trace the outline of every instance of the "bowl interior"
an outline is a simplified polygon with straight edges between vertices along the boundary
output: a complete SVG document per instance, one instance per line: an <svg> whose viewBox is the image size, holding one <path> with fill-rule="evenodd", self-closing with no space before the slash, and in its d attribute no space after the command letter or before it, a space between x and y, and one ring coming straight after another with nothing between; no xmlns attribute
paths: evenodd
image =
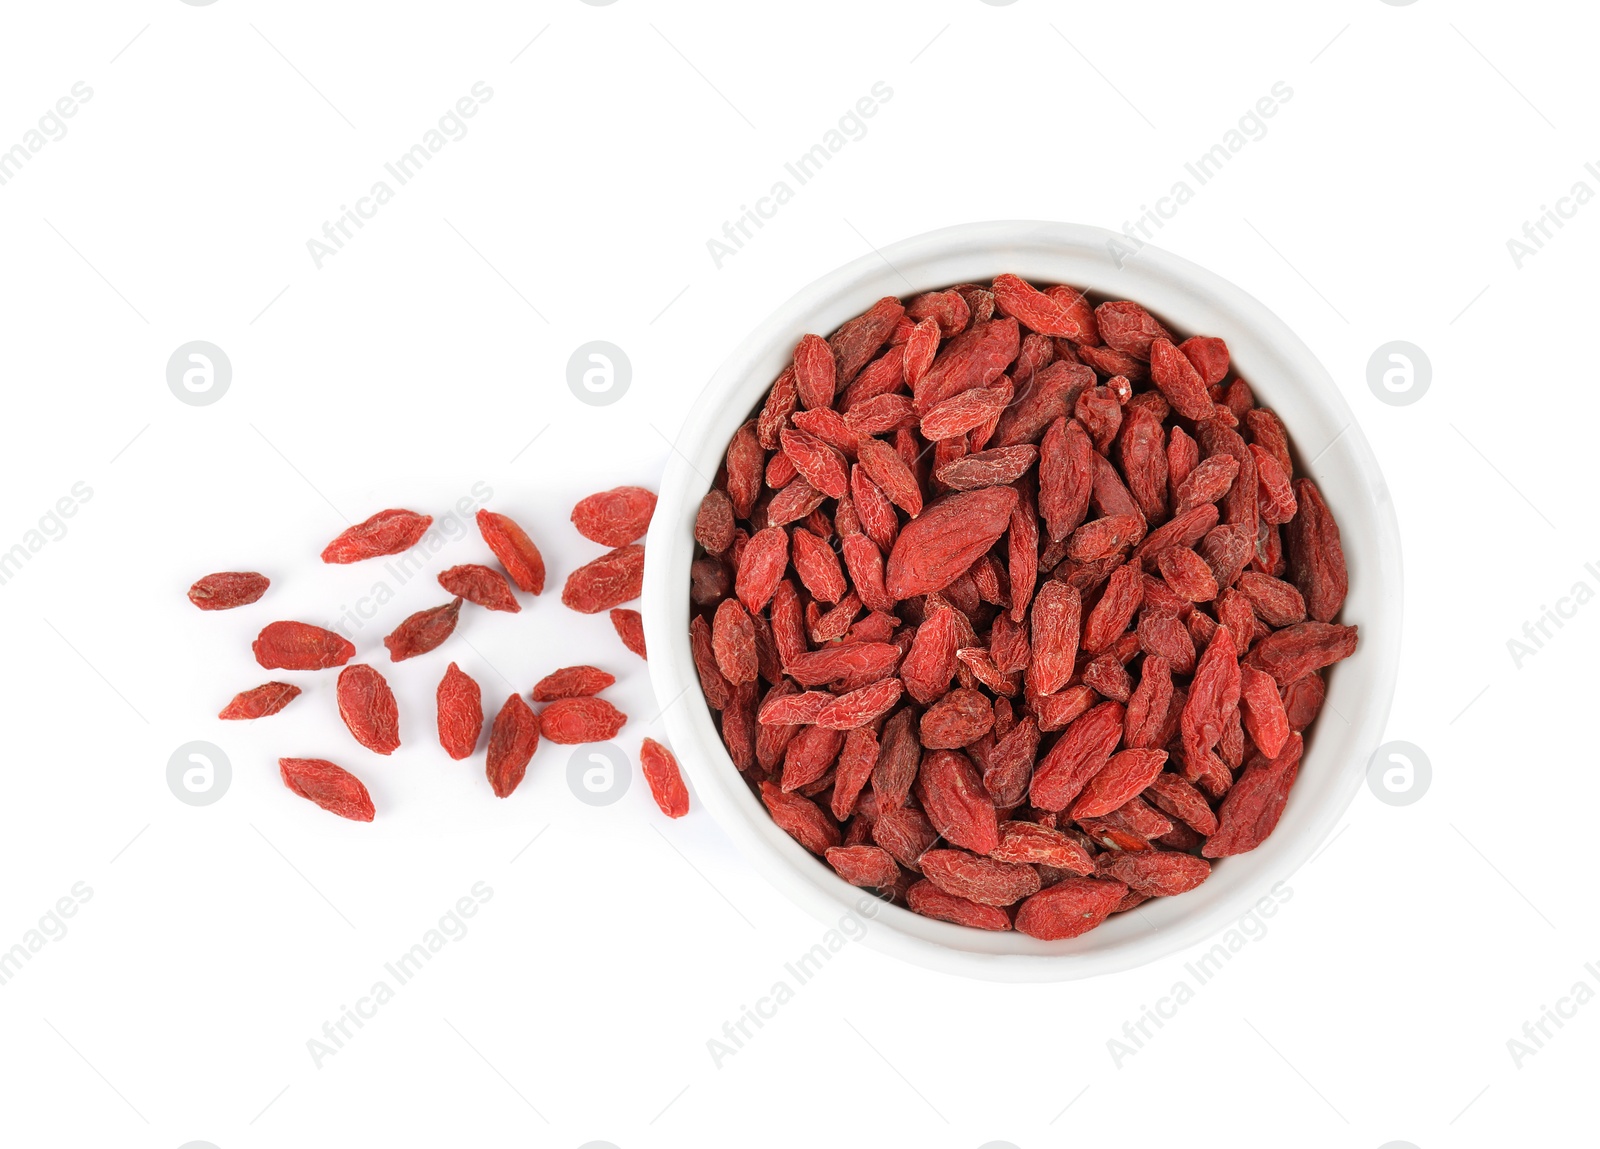
<svg viewBox="0 0 1600 1149"><path fill-rule="evenodd" d="M1066 283L1095 294L1138 301L1180 333L1219 336L1228 343L1234 369L1284 421L1297 451L1297 472L1315 478L1340 525L1351 587L1340 620L1362 628L1358 652L1329 673L1327 703L1311 731L1299 776L1276 832L1254 852L1218 861L1208 882L1179 897L1155 899L1073 941L1043 942L1015 933L988 933L923 918L897 906L879 903L863 941L921 964L999 980L1061 980L1132 967L1201 940L1240 917L1304 862L1333 829L1356 792L1386 723L1396 669L1401 605L1400 543L1392 502L1372 452L1330 377L1302 342L1257 300L1208 271L1152 247L1118 259L1114 232L1060 223L1000 222L959 226L914 237L840 268L800 291L746 339L711 380L685 422L668 466L647 544L644 607L651 672L669 736L702 801L758 868L795 901L829 924L857 911L863 896L777 827L738 773L723 746L700 690L687 643L694 516L735 430L753 411L805 332L826 334L885 295L901 296L1012 272L1037 283Z"/></svg>

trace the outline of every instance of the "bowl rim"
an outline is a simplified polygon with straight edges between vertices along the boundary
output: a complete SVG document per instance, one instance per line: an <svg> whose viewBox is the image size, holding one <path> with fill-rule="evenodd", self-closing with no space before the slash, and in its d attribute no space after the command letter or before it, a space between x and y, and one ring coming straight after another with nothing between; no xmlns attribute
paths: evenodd
<svg viewBox="0 0 1600 1149"><path fill-rule="evenodd" d="M1284 322L1241 288L1202 267L1152 245L1134 246L1122 234L1091 226L1045 221L1005 220L953 225L900 240L824 274L789 298L746 336L706 383L672 446L647 541L642 606L652 683L668 738L700 801L758 871L822 924L856 915L867 945L925 967L994 981L1021 982L1071 980L1134 968L1201 942L1252 913L1316 852L1346 813L1385 730L1399 662L1403 584L1398 521L1378 462L1347 403L1318 359ZM927 919L885 902L864 914L862 895L779 829L736 770L716 731L690 656L688 589L694 515L736 427L749 417L803 332L829 332L885 295L902 297L964 281L985 281L1004 271L1142 303L1180 329L1225 337L1238 367L1265 405L1298 408L1283 420L1303 452L1303 434L1317 428L1328 441L1300 474L1337 476L1338 498L1329 493L1351 563L1351 593L1340 618L1361 625L1357 654L1329 674L1328 700L1310 738L1300 777L1278 830L1250 854L1219 860L1209 881L1179 898L1157 899L1070 942L1042 942L1014 932L989 933ZM1315 766L1317 802L1303 796ZM1207 314L1198 326L1179 317ZM1333 709L1345 724L1330 726Z"/></svg>

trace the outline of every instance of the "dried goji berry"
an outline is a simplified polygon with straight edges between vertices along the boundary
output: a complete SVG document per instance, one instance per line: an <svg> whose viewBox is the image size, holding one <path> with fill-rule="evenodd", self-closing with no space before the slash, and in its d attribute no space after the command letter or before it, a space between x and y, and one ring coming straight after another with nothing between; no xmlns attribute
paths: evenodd
<svg viewBox="0 0 1600 1149"><path fill-rule="evenodd" d="M1211 866L1205 859L1186 853L1160 850L1129 852L1111 851L1101 855L1097 861L1097 876L1123 882L1133 891L1148 897L1173 896L1195 888L1210 876Z"/></svg>
<svg viewBox="0 0 1600 1149"><path fill-rule="evenodd" d="M920 741L926 749L958 749L974 743L992 728L994 720L992 704L982 692L974 689L959 688L946 694L925 711L920 721Z"/></svg>
<svg viewBox="0 0 1600 1149"><path fill-rule="evenodd" d="M998 907L973 902L938 889L932 882L922 879L909 886L906 892L908 908L922 916L963 926L994 931L1004 931L1011 929L1011 921L1006 912Z"/></svg>
<svg viewBox="0 0 1600 1149"><path fill-rule="evenodd" d="M955 750L930 750L924 757L918 778L924 788L923 807L931 823L947 841L980 854L987 854L998 845L998 818L975 766L967 755Z"/></svg>
<svg viewBox="0 0 1600 1149"><path fill-rule="evenodd" d="M1068 811L1073 819L1104 816L1121 807L1145 789L1160 772L1167 759L1166 751L1157 749L1125 749L1111 756L1104 767L1091 778Z"/></svg>
<svg viewBox="0 0 1600 1149"><path fill-rule="evenodd" d="M835 698L820 709L815 719L816 725L836 730L850 730L867 725L889 711L899 700L904 690L899 679L889 678L845 693Z"/></svg>
<svg viewBox="0 0 1600 1149"><path fill-rule="evenodd" d="M487 777L496 796L502 798L508 797L520 784L540 739L541 723L529 705L518 694L511 694L502 706L493 723L488 744L486 768Z"/></svg>
<svg viewBox="0 0 1600 1149"><path fill-rule="evenodd" d="M726 679L735 685L756 680L758 665L754 626L749 615L736 599L729 598L720 603L713 618L713 651L719 668Z"/></svg>
<svg viewBox="0 0 1600 1149"><path fill-rule="evenodd" d="M1011 487L994 487L949 495L929 506L901 530L886 564L885 581L888 592L898 600L943 589L988 550L1006 529L1018 494Z"/></svg>
<svg viewBox="0 0 1600 1149"><path fill-rule="evenodd" d="M616 735L627 721L627 716L610 703L602 699L593 697L574 697L556 700L539 712L540 735L553 743L571 745L608 741Z"/></svg>
<svg viewBox="0 0 1600 1149"><path fill-rule="evenodd" d="M237 694L217 716L224 720L245 720L263 717L278 713L302 692L294 685L278 682L270 682L263 685Z"/></svg>
<svg viewBox="0 0 1600 1149"><path fill-rule="evenodd" d="M643 659L647 659L647 655L642 618L638 611L625 608L613 608L608 614L613 627L626 648Z"/></svg>
<svg viewBox="0 0 1600 1149"><path fill-rule="evenodd" d="M1029 684L1032 692L1039 695L1053 694L1067 683L1073 672L1080 639L1081 599L1077 589L1059 581L1050 580L1036 593L1031 610L1031 641L1032 661L1029 668Z"/></svg>
<svg viewBox="0 0 1600 1149"><path fill-rule="evenodd" d="M190 601L199 609L210 611L231 609L258 601L269 587L270 579L256 572L217 572L203 577L192 584L187 593Z"/></svg>
<svg viewBox="0 0 1600 1149"><path fill-rule="evenodd" d="M253 651L258 664L267 669L313 670L342 666L355 654L355 646L341 635L310 624L291 621L270 623L261 630L253 645Z"/></svg>
<svg viewBox="0 0 1600 1149"><path fill-rule="evenodd" d="M352 774L328 760L300 758L279 758L280 776L287 787L296 794L313 802L328 811L350 820L365 822L374 821L375 809L366 787Z"/></svg>
<svg viewBox="0 0 1600 1149"><path fill-rule="evenodd" d="M836 363L833 352L826 342L818 335L808 334L801 338L794 354L793 366L798 396L802 406L811 409L831 406L836 392Z"/></svg>
<svg viewBox="0 0 1600 1149"><path fill-rule="evenodd" d="M356 664L344 668L338 677L336 694L340 717L359 743L378 754L389 755L400 745L397 704L393 693L383 676L371 666Z"/></svg>
<svg viewBox="0 0 1600 1149"><path fill-rule="evenodd" d="M548 702L566 698L594 696L615 683L615 676L594 666L578 665L559 669L545 676L534 685L530 695L535 702Z"/></svg>
<svg viewBox="0 0 1600 1149"><path fill-rule="evenodd" d="M781 527L768 527L751 537L738 564L738 571L735 581L735 594L748 611L757 612L763 609L771 599L788 566L789 550L788 533Z"/></svg>
<svg viewBox="0 0 1600 1149"><path fill-rule="evenodd" d="M1014 925L1017 931L1041 940L1063 940L1077 937L1100 925L1114 910L1129 889L1120 881L1081 877L1068 877L1029 897L1018 909Z"/></svg>
<svg viewBox="0 0 1600 1149"><path fill-rule="evenodd" d="M488 567L477 564L464 564L447 569L438 575L439 584L449 593L490 610L515 613L520 611L521 607L503 576Z"/></svg>
<svg viewBox="0 0 1600 1149"><path fill-rule="evenodd" d="M931 849L921 857L924 877L945 892L981 904L1000 906L1010 905L1038 891L1040 887L1039 875L1030 865L1010 863L956 849Z"/></svg>
<svg viewBox="0 0 1600 1149"><path fill-rule="evenodd" d="M344 564L403 552L419 542L433 522L432 516L402 509L389 509L380 512L344 531L324 548L320 557L325 563Z"/></svg>
<svg viewBox="0 0 1600 1149"><path fill-rule="evenodd" d="M899 877L900 870L892 855L880 847L871 845L829 847L824 853L829 865L850 884L863 887L880 888L892 886Z"/></svg>
<svg viewBox="0 0 1600 1149"><path fill-rule="evenodd" d="M689 796L675 758L667 748L653 739L646 737L642 743L640 754L641 769L655 802L664 814L675 819L684 816L689 811Z"/></svg>
<svg viewBox="0 0 1600 1149"><path fill-rule="evenodd" d="M1310 618L1322 623L1330 622L1338 612L1348 591L1348 578L1339 530L1315 484L1310 479L1300 479L1293 484L1299 510L1287 527L1287 549L1289 578L1303 593Z"/></svg>
<svg viewBox="0 0 1600 1149"><path fill-rule="evenodd" d="M1356 650L1357 627L1328 623L1308 621L1278 630L1257 642L1249 653L1249 664L1271 675L1280 686L1286 686L1294 681L1350 656Z"/></svg>
<svg viewBox="0 0 1600 1149"><path fill-rule="evenodd" d="M417 612L405 619L392 633L385 637L384 642L390 653L391 661L402 661L428 652L438 647L453 633L458 621L462 599L458 597L441 606Z"/></svg>
<svg viewBox="0 0 1600 1149"><path fill-rule="evenodd" d="M540 552L520 526L507 516L484 509L477 511L476 521L482 538L517 586L525 592L537 595L542 592L545 580L545 566Z"/></svg>
<svg viewBox="0 0 1600 1149"><path fill-rule="evenodd" d="M584 498L576 504L571 514L571 520L580 535L601 545L614 548L634 543L646 534L658 499L652 491L636 486L620 486Z"/></svg>
<svg viewBox="0 0 1600 1149"><path fill-rule="evenodd" d="M1218 813L1218 828L1207 840L1201 854L1208 858L1226 857L1253 850L1273 832L1280 818L1299 768L1303 745L1300 734L1290 734L1278 755L1272 758L1259 756L1248 765L1224 798Z"/></svg>
<svg viewBox="0 0 1600 1149"><path fill-rule="evenodd" d="M1033 805L1044 810L1061 811L1077 797L1089 780L1103 768L1121 737L1124 714L1123 705L1105 701L1073 721L1044 757L1037 764L1030 786L1029 797Z"/></svg>
<svg viewBox="0 0 1600 1149"><path fill-rule="evenodd" d="M1179 820L1201 835L1208 835L1216 831L1217 819L1205 797L1196 787L1178 774L1165 772L1152 779L1142 796L1164 813Z"/></svg>
<svg viewBox="0 0 1600 1149"><path fill-rule="evenodd" d="M812 801L798 794L787 792L771 782L761 782L760 794L775 823L808 850L819 855L825 855L828 849L841 845L841 834L838 826L831 817Z"/></svg>
<svg viewBox="0 0 1600 1149"><path fill-rule="evenodd" d="M732 546L736 525L733 506L726 493L713 487L703 498L696 517L694 536L697 542L712 554L720 554Z"/></svg>
<svg viewBox="0 0 1600 1149"><path fill-rule="evenodd" d="M644 558L644 547L626 544L576 569L568 576L562 592L562 602L571 609L586 614L598 613L638 598L642 589Z"/></svg>
<svg viewBox="0 0 1600 1149"><path fill-rule="evenodd" d="M480 688L475 681L452 662L448 667L436 690L437 728L440 745L453 760L468 758L475 750L484 720Z"/></svg>

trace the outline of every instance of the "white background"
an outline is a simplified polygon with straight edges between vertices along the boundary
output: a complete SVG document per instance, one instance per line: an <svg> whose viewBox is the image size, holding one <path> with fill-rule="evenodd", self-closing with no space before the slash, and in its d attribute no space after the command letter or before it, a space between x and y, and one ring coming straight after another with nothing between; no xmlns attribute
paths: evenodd
<svg viewBox="0 0 1600 1149"><path fill-rule="evenodd" d="M79 481L93 496L0 592L7 741L0 818L0 950L20 941L77 881L94 894L0 992L0 1140L33 1146L506 1145L1111 1144L1487 1146L1578 1142L1600 1044L1600 1006L1585 1006L1519 1069L1506 1045L1600 960L1593 892L1593 655L1600 610L1584 608L1518 669L1506 641L1592 573L1593 265L1600 207L1587 206L1519 271L1505 244L1596 162L1591 16L1575 5L1470 3L928 4L352 4L126 1L8 7L0 37L0 148L10 147L80 80L94 95L0 192L6 395L0 551L19 541ZM578 496L625 481L654 485L685 408L722 357L769 310L821 272L907 234L972 219L1042 217L1119 227L1162 193L1279 80L1294 94L1268 126L1163 229L1158 242L1232 279L1280 314L1325 361L1378 453L1400 510L1408 577L1404 657L1389 735L1423 747L1435 774L1420 802L1396 809L1364 792L1261 936L1119 1067L1106 1043L1169 991L1198 950L1090 983L1016 988L951 980L852 945L720 1069L705 1045L822 933L750 872L702 810L669 824L638 782L614 807L583 806L567 787L565 749L544 746L512 799L493 799L477 759L452 764L432 744L432 688L451 657L481 681L490 705L571 660L614 668L630 754L657 713L643 669L605 621L566 612L555 593L568 571L599 552L565 521ZM553 588L515 617L468 610L449 647L394 669L406 745L388 761L360 752L336 721L329 675L280 716L245 729L211 717L233 692L263 680L248 641L272 617L330 620L378 576L315 560L328 537L385 505L443 511L480 481L543 545ZM431 164L319 271L305 245L480 80L494 96ZM494 891L460 936L320 1069L305 1045L479 881ZM881 80L893 97L831 163L719 270L705 244ZM282 789L273 763L282 754L330 755L360 770L380 809L371 827L337 821ZM182 405L164 382L167 356L193 338L218 343L233 362L232 388L215 406ZM584 407L565 385L567 356L591 338L626 349L634 383L616 406ZM181 805L165 784L168 755L197 738L222 746L234 766L231 789L210 807ZM1365 382L1368 356L1393 338L1425 349L1434 383L1414 406L1380 403ZM269 598L234 614L199 614L182 592L202 572L244 568L273 576ZM414 580L356 637L364 660L404 613L444 600L430 575ZM475 534L446 547L438 566L484 558Z"/></svg>

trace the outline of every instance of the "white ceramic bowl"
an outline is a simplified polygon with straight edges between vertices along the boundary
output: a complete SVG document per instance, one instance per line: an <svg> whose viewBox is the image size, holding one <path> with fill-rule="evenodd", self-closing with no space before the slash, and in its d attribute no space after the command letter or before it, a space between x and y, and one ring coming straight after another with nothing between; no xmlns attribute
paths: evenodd
<svg viewBox="0 0 1600 1149"><path fill-rule="evenodd" d="M826 334L885 295L902 296L1011 272L1038 283L1060 283L1140 303L1181 332L1225 338L1237 371L1286 424L1297 452L1297 473L1311 472L1339 522L1351 580L1341 619L1362 629L1357 653L1330 673L1327 705L1312 729L1299 776L1276 832L1252 853L1219 860L1209 881L1181 896L1157 899L1074 940L1047 943L1014 932L991 933L935 921L885 903L864 932L865 943L925 966L1001 981L1062 981L1131 968L1199 942L1246 914L1274 884L1289 877L1330 834L1356 793L1387 722L1399 650L1402 584L1398 529L1390 495L1371 449L1330 377L1304 344L1256 299L1203 268L1149 246L1118 267L1107 249L1114 232L1060 223L1017 221L960 225L907 239L825 275L781 306L739 346L711 379L683 426L667 468L648 541L643 597L650 672L672 745L699 800L767 879L823 922L835 923L863 897L780 829L741 778L720 741L693 667L688 639L693 519L733 433L755 408L805 332Z"/></svg>

